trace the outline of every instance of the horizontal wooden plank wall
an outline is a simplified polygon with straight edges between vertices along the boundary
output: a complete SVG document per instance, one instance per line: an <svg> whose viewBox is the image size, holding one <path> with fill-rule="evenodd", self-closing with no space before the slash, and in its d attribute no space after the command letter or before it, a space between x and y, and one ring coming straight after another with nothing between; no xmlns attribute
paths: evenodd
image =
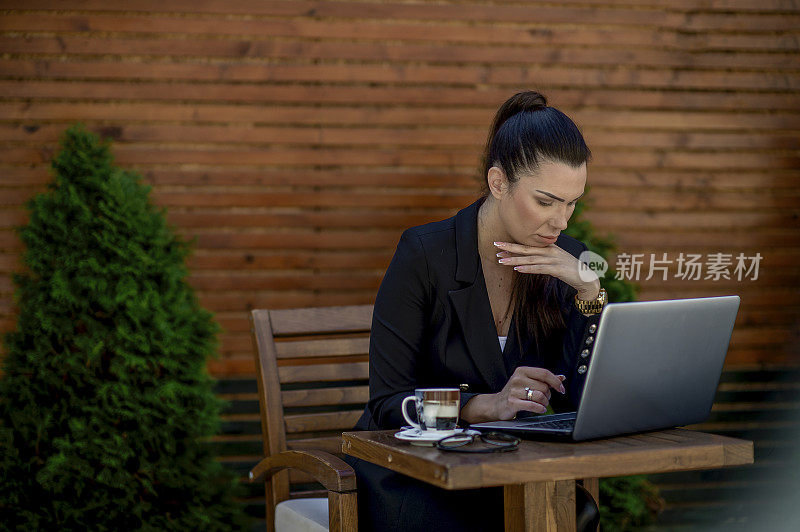
<svg viewBox="0 0 800 532"><path fill-rule="evenodd" d="M14 327L11 275L22 247L12 229L27 219L21 205L48 182L48 163L62 131L75 120L115 140L116 161L143 173L158 204L168 207L170 220L188 237L197 237L191 281L224 328L220 357L210 368L215 375L253 374L246 310L251 308L370 303L403 228L450 215L476 198L478 161L494 110L517 90L537 88L578 123L595 155L589 169L591 208L587 216L602 231L616 234L620 253L669 253L762 255L758 280L653 280L642 282L641 299L739 293L743 301L729 357L729 364L790 364L798 362L800 226L800 136L799 9L784 1L711 0L658 2L654 0L533 2L348 2L181 0L78 1L12 0L2 3L0 31L0 330Z"/></svg>
<svg viewBox="0 0 800 532"><path fill-rule="evenodd" d="M641 299L739 293L743 299L726 369L710 420L699 429L756 440L754 467L653 476L670 504L661 521L665 526L745 521L770 503L769 485L792 489L779 472L796 470L800 373L785 367L799 364L800 229L800 12L794 2L779 0L625 0L380 2L221 0L62 0L9 0L0 5L0 331L10 330L15 324L11 277L22 248L12 229L27 220L22 204L49 182L48 165L61 132L76 120L113 140L117 162L140 171L178 230L199 244L191 263L191 281L223 327L220 358L209 367L220 378L218 393L231 401L214 444L230 468L244 474L259 458L261 443L247 310L251 309L370 303L403 228L450 215L476 198L479 156L496 107L518 90L538 89L579 124L594 154L589 173L591 207L586 215L601 231L615 234L620 253L666 254L762 254L758 281L676 279L672 263L669 280L642 281ZM247 485L251 513L262 516L263 488Z"/></svg>

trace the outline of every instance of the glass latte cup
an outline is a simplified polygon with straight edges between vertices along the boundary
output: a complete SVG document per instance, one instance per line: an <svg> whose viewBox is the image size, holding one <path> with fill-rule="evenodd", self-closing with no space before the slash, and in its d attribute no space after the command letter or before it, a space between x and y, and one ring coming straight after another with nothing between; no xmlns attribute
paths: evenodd
<svg viewBox="0 0 800 532"><path fill-rule="evenodd" d="M401 407L404 418L412 426L421 431L441 432L452 431L456 429L458 420L460 403L460 390L456 388L423 388L415 390L415 394L404 399ZM411 401L415 402L418 423L413 421L408 414L406 406Z"/></svg>

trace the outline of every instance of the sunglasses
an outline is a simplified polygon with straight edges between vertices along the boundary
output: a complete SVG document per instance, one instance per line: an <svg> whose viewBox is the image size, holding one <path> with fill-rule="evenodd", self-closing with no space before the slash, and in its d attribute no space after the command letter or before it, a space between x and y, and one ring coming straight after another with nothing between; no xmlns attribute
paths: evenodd
<svg viewBox="0 0 800 532"><path fill-rule="evenodd" d="M467 453L492 453L513 451L517 449L520 442L520 438L508 434L497 432L488 432L477 434L467 434L461 433L448 436L436 442L436 448L443 451ZM487 447L466 447L479 440L489 446Z"/></svg>

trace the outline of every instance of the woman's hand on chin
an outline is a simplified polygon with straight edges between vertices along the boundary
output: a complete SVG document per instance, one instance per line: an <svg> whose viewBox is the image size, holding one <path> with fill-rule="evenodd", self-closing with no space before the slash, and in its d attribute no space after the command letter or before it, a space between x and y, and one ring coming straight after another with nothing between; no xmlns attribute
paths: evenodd
<svg viewBox="0 0 800 532"><path fill-rule="evenodd" d="M563 281L577 290L579 298L583 300L591 300L598 297L600 289L599 277L591 270L585 268L582 272L580 268L581 263L576 257L554 244L540 247L504 242L495 242L494 245L500 250L497 255L499 264L508 266L521 273L532 273L550 275Z"/></svg>

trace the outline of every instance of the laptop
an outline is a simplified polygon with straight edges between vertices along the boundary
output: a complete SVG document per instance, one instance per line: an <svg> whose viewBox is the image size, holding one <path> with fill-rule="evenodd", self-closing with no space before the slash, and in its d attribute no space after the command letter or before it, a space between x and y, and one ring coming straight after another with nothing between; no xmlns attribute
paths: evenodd
<svg viewBox="0 0 800 532"><path fill-rule="evenodd" d="M525 438L554 438L578 441L667 428L702 422L708 419L724 363L740 301L739 296L729 296L608 304L604 310L595 337L595 346L589 360L585 384L577 412L532 416L512 420L471 424L471 428L483 431L509 432Z"/></svg>

